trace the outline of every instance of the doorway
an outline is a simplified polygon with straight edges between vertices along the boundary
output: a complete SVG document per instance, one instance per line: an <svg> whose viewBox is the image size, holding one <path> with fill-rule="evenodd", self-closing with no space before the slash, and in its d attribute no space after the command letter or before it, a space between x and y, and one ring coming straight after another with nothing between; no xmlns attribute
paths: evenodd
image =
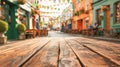
<svg viewBox="0 0 120 67"><path fill-rule="evenodd" d="M107 10L105 12L106 18L105 22L106 26L105 24L105 28L108 32L110 29L110 6L107 6Z"/></svg>
<svg viewBox="0 0 120 67"><path fill-rule="evenodd" d="M83 20L78 20L77 23L78 21L77 27L80 31L81 30L83 29Z"/></svg>

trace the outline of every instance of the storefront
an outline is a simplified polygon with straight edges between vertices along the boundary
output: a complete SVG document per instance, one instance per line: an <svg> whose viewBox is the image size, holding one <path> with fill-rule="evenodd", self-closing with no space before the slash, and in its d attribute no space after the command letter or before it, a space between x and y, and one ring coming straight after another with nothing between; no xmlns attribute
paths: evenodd
<svg viewBox="0 0 120 67"><path fill-rule="evenodd" d="M66 21L66 28L67 30L71 30L72 28L72 23L71 19L70 19Z"/></svg>
<svg viewBox="0 0 120 67"><path fill-rule="evenodd" d="M30 29L30 23L32 23L31 18L32 20L31 13L31 9L32 7L28 4L27 3L23 5L19 5L19 8L17 9L18 11L16 12L20 15L20 19L21 23L22 23L27 27L25 28Z"/></svg>
<svg viewBox="0 0 120 67"><path fill-rule="evenodd" d="M24 9L22 6L19 6L21 5L16 2L18 0L1 0L0 7L0 19L4 20L9 24L9 28L6 34L7 38L10 40L14 40L18 39L18 36L19 34L16 28L16 24L18 23L16 20L19 14L19 16L20 22L26 25L27 28L29 28L29 24L30 20L29 17L30 19L31 5L29 8L27 4L24 5ZM27 10L28 9L30 10Z"/></svg>
<svg viewBox="0 0 120 67"><path fill-rule="evenodd" d="M96 22L100 24L100 26L98 27L105 28L103 29L108 30L116 28L120 28L120 0L102 0L100 1L94 0L93 3L92 7L93 5L93 22L95 23Z"/></svg>
<svg viewBox="0 0 120 67"><path fill-rule="evenodd" d="M72 25L74 29L82 30L86 29L90 28L89 27L92 23L92 4L91 4L93 0L80 0L82 1L78 0L74 0L76 1L72 0L73 2L74 8L75 9L73 19L73 23L72 21L73 25ZM78 7L79 7L79 8L78 9ZM76 25L75 26L75 24L76 24ZM76 28L75 29L75 27L76 27Z"/></svg>
<svg viewBox="0 0 120 67"><path fill-rule="evenodd" d="M1 10L2 8L1 12L2 20L6 20L4 21L8 22L9 26L8 33L7 31L6 35L8 39L17 39L18 37L18 33L16 29L16 24L15 17L16 19L15 14L17 7L18 9L18 5L16 5L16 4L11 2L7 0L1 0Z"/></svg>

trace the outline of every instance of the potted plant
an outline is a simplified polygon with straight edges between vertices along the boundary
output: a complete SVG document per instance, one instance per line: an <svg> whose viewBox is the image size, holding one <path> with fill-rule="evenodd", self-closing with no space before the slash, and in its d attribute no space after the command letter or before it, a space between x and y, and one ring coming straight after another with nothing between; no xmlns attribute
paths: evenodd
<svg viewBox="0 0 120 67"><path fill-rule="evenodd" d="M79 12L78 11L73 15L78 16L79 16Z"/></svg>
<svg viewBox="0 0 120 67"><path fill-rule="evenodd" d="M26 0L18 0L18 3L21 4L25 4L26 2Z"/></svg>
<svg viewBox="0 0 120 67"><path fill-rule="evenodd" d="M25 39L25 34L26 26L23 24L17 24L17 28L16 26L18 32L20 33L19 38L20 40Z"/></svg>
<svg viewBox="0 0 120 67"><path fill-rule="evenodd" d="M0 20L0 43L3 44L7 43L7 38L4 34L8 31L8 23L2 20Z"/></svg>

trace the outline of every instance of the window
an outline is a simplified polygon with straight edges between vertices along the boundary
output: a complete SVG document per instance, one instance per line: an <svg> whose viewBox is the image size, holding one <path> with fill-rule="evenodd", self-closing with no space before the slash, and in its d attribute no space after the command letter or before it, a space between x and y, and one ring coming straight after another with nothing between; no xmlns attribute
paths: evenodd
<svg viewBox="0 0 120 67"><path fill-rule="evenodd" d="M76 26L76 22L74 20L74 29L78 28Z"/></svg>
<svg viewBox="0 0 120 67"><path fill-rule="evenodd" d="M116 24L120 24L120 1L116 3L115 4L115 22Z"/></svg>
<svg viewBox="0 0 120 67"><path fill-rule="evenodd" d="M8 3L7 5L5 1L1 0L0 7L0 19L3 20L7 20L9 19L5 19L8 17L9 13L9 7Z"/></svg>
<svg viewBox="0 0 120 67"><path fill-rule="evenodd" d="M76 0L77 7L80 8L80 0Z"/></svg>
<svg viewBox="0 0 120 67"><path fill-rule="evenodd" d="M88 22L90 21L86 20L86 24L85 22L86 28L88 28Z"/></svg>
<svg viewBox="0 0 120 67"><path fill-rule="evenodd" d="M88 0L86 0L86 10L88 10L88 2L89 4Z"/></svg>
<svg viewBox="0 0 120 67"><path fill-rule="evenodd" d="M96 20L97 18L96 22L99 24L101 24L101 20L102 16L100 15L101 11L101 9L98 9L97 12L96 16L97 14Z"/></svg>
<svg viewBox="0 0 120 67"><path fill-rule="evenodd" d="M80 4L80 0L76 0L77 5L79 2Z"/></svg>
<svg viewBox="0 0 120 67"><path fill-rule="evenodd" d="M75 7L72 3L73 9L73 13L77 12L76 11Z"/></svg>
<svg viewBox="0 0 120 67"><path fill-rule="evenodd" d="M2 4L3 6L3 2L0 1L0 20L4 20L5 18L4 14L5 16L5 9L4 11Z"/></svg>

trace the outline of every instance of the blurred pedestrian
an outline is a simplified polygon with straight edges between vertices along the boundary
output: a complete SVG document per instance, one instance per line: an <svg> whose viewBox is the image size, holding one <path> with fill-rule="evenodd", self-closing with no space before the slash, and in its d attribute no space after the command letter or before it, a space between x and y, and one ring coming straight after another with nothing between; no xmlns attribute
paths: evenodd
<svg viewBox="0 0 120 67"><path fill-rule="evenodd" d="M96 21L94 24L94 29L93 27L94 33L94 35L97 35L99 25Z"/></svg>
<svg viewBox="0 0 120 67"><path fill-rule="evenodd" d="M91 24L90 23L89 29L93 29L93 25Z"/></svg>

